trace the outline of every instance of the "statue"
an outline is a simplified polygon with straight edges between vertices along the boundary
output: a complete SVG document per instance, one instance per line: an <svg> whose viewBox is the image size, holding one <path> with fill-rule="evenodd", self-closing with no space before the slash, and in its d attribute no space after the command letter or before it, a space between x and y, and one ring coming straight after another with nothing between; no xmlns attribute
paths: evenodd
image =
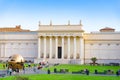
<svg viewBox="0 0 120 80"><path fill-rule="evenodd" d="M10 56L8 62L8 68L13 68L11 69L16 71L18 69L23 69L24 67L24 61L25 61L23 57L22 56L18 54L13 54L15 55Z"/></svg>

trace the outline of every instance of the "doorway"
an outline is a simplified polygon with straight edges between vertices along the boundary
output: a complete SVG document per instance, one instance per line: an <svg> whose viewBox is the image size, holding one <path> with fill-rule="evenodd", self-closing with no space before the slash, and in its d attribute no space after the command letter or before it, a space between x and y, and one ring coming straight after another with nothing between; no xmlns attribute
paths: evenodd
<svg viewBox="0 0 120 80"><path fill-rule="evenodd" d="M58 58L60 59L62 56L62 47L58 47Z"/></svg>

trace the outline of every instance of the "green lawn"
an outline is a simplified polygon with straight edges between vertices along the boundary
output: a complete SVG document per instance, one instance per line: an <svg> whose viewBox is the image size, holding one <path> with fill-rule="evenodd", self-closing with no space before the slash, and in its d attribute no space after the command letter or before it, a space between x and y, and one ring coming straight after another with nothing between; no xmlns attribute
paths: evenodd
<svg viewBox="0 0 120 80"><path fill-rule="evenodd" d="M95 76L91 75L89 76L85 75L73 74L49 74L51 75L45 74L36 74L32 75L26 75L27 78L28 76L30 80L120 80L120 77L114 76ZM9 76L11 77L0 78L0 80L14 80L14 76Z"/></svg>
<svg viewBox="0 0 120 80"><path fill-rule="evenodd" d="M110 76L112 75L95 75L91 73L94 73L95 68L96 69L100 72L104 71L105 70L109 70L109 69L114 71L114 73L118 70L120 69L120 66L97 66L83 65L68 64L61 64L63 65L53 66L47 68L43 68L43 70L49 70L47 69L49 68L52 72L54 69L55 68L57 68L58 72L59 70L64 68L65 69L69 69L69 72L76 71L78 71L86 69L90 70L90 75L88 76L84 74L83 75L79 74L70 74L72 73L64 74L49 74L51 75L47 74L37 74L29 75L25 75L23 76L29 77L30 80L120 80L120 77L118 77L114 75ZM0 80L14 80L14 76L10 76L6 77L0 78ZM0 69L4 69L2 67L2 64L0 64Z"/></svg>
<svg viewBox="0 0 120 80"><path fill-rule="evenodd" d="M3 65L7 65L4 63L0 63L0 69L4 69Z"/></svg>
<svg viewBox="0 0 120 80"><path fill-rule="evenodd" d="M50 70L53 71L55 67L56 68L57 68L58 71L63 68L68 69L69 69L69 72L76 71L85 70L83 69L87 69L91 72L89 73L94 73L95 68L96 69L100 72L103 72L105 70L113 70L114 72L114 73L118 70L120 69L120 66L95 66L85 65L81 65L69 64L65 65L67 64L63 64L61 65L49 67ZM44 70L47 70L48 68L44 68Z"/></svg>

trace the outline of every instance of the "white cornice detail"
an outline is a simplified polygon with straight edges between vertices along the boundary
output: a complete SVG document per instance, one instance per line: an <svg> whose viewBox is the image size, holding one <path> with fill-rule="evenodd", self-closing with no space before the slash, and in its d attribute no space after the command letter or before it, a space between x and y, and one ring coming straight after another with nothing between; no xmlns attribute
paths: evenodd
<svg viewBox="0 0 120 80"><path fill-rule="evenodd" d="M38 36L82 36L82 34L77 32L75 33L39 33Z"/></svg>

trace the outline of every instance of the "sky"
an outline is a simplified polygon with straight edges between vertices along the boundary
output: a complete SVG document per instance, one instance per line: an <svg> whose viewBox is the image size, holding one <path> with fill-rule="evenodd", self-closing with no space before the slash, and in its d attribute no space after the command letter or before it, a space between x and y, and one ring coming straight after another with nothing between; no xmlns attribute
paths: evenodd
<svg viewBox="0 0 120 80"><path fill-rule="evenodd" d="M0 27L14 27L17 25L21 25L21 26L23 29L38 30L38 23L40 20L42 25L47 25L51 22L49 21L52 20L52 24L55 25L61 25L68 24L68 19L71 22L69 23L78 25L81 19L83 26L83 30L84 28L85 32L99 31L99 29L106 27L116 28L116 31L120 31L120 0L0 0Z"/></svg>

